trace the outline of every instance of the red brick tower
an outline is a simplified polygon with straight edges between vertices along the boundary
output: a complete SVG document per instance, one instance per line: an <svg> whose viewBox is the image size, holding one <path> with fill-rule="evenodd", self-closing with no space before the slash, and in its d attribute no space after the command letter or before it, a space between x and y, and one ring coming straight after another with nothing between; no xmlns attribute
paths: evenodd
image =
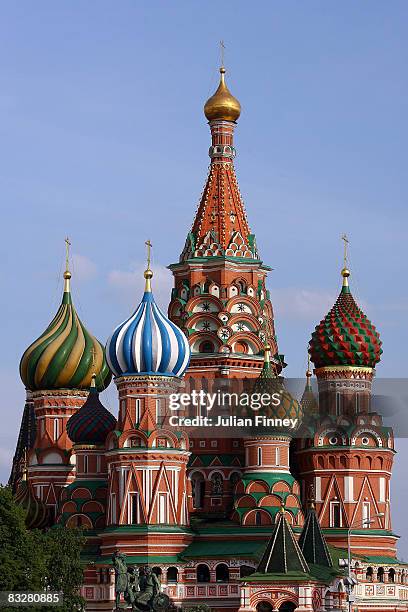
<svg viewBox="0 0 408 612"><path fill-rule="evenodd" d="M369 555L396 556L396 537L391 530L390 507L390 478L395 451L392 431L382 425L382 420L371 404L371 390L376 364L380 361L381 343L377 331L356 303L351 293L348 281L350 273L346 266L342 269L343 285L339 296L334 306L313 332L310 344L310 353L318 383L320 416L317 420L312 439L302 439L297 455L300 475L307 490L310 485L314 486L317 512L328 541L336 546L347 547L347 530L352 529L352 550Z"/></svg>
<svg viewBox="0 0 408 612"><path fill-rule="evenodd" d="M146 286L142 301L130 318L116 328L107 344L107 358L115 377L119 400L119 413L117 429L108 435L106 442L106 456L108 475L107 527L103 533L103 555L111 556L115 550L120 550L137 563L171 562L190 541L186 468L189 455L187 436L182 432L175 432L165 427L165 420L169 415L169 396L180 388L180 378L188 364L190 352L186 337L158 308L154 301L150 284L152 273L149 268L145 271Z"/></svg>
<svg viewBox="0 0 408 612"><path fill-rule="evenodd" d="M278 354L272 305L265 284L268 268L261 260L257 249L255 236L250 229L234 169L234 132L241 109L239 102L230 93L225 82L225 67L220 68L220 83L216 93L205 103L204 112L210 127L211 137L209 173L194 220L179 262L170 266L174 275L175 283L169 308L169 317L187 334L192 354L186 378L191 389L212 390L215 379L227 381L258 377L263 367L263 346L268 343L271 348L271 360L278 373L282 369L283 359ZM225 516L232 508L232 493L244 463L243 443L237 438L220 436L213 440L191 436L191 449L195 456L190 471L193 485L194 503L197 510Z"/></svg>
<svg viewBox="0 0 408 612"><path fill-rule="evenodd" d="M64 289L62 302L55 317L40 337L27 348L20 362L20 375L34 405L36 437L28 451L28 480L35 494L41 500L47 505L50 521L54 521L60 490L74 479L75 473L75 459L72 453L72 443L67 435L66 428L67 421L82 405L88 395L93 372L95 371L98 389L103 390L112 379L105 359L103 346L88 331L79 318L72 301L70 286L71 273L68 268L68 250L66 268L64 275Z"/></svg>

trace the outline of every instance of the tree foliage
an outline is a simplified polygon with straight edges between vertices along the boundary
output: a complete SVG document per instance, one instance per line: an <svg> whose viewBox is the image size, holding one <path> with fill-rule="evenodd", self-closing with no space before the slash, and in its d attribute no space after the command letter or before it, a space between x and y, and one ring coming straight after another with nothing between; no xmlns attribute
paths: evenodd
<svg viewBox="0 0 408 612"><path fill-rule="evenodd" d="M84 609L84 601L79 594L79 589L83 581L83 570L80 558L80 554L85 541L81 530L56 526L45 532L27 529L25 523L25 511L15 503L10 487L0 487L0 591L41 591L46 590L62 592L64 596L64 602L62 606L51 608L56 612L71 612ZM29 607L33 611L49 611L49 607Z"/></svg>

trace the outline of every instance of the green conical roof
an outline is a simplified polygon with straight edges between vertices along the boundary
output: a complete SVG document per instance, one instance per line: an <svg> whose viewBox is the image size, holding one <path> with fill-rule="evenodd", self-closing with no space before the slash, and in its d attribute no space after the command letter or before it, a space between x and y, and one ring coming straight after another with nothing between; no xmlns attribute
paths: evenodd
<svg viewBox="0 0 408 612"><path fill-rule="evenodd" d="M329 550L320 526L320 524L313 504L311 504L307 514L306 520L301 534L299 540L299 545L304 557L308 563L328 567L332 567L333 565Z"/></svg>
<svg viewBox="0 0 408 612"><path fill-rule="evenodd" d="M273 533L266 547L265 551L257 569L257 573L268 574L275 574L293 572L309 574L309 568L292 530L282 509L280 513Z"/></svg>

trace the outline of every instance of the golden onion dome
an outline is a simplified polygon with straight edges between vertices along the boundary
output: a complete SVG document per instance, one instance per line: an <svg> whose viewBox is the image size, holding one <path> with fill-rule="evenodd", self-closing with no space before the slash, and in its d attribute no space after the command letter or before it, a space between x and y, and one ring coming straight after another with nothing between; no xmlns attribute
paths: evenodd
<svg viewBox="0 0 408 612"><path fill-rule="evenodd" d="M222 120L235 122L239 118L241 111L241 106L239 102L230 92L225 82L225 69L222 65L220 69L221 76L219 85L215 93L206 101L204 108L204 113L208 121L218 120Z"/></svg>

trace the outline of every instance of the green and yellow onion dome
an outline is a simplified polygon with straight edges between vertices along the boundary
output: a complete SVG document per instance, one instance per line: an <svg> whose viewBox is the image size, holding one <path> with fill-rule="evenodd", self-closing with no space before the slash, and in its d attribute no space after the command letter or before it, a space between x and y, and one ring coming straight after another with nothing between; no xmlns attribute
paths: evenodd
<svg viewBox="0 0 408 612"><path fill-rule="evenodd" d="M88 390L91 386L92 374L96 374L98 391L107 387L111 379L111 374L107 364L103 345L87 330L79 318L73 304L70 289L70 273L67 269L64 274L65 281L62 302L54 318L41 336L30 345L23 355L20 364L20 376L27 389L31 390L78 389Z"/></svg>
<svg viewBox="0 0 408 612"><path fill-rule="evenodd" d="M285 434L291 435L298 429L301 424L303 416L303 409L301 405L285 388L283 382L278 376L274 366L270 359L271 348L268 344L264 349L264 363L261 372L252 389L252 393L273 395L277 393L280 397L280 401L275 406L272 402L270 406L263 406L256 414L267 418L276 419L289 419L296 421L296 425L293 429L286 426L267 427L270 433ZM259 433L267 433L266 431Z"/></svg>
<svg viewBox="0 0 408 612"><path fill-rule="evenodd" d="M349 366L374 368L379 361L382 351L380 337L375 327L359 307L352 296L348 283L349 271L345 266L341 272L343 279L343 286L337 301L327 315L316 327L309 344L309 350L312 361L316 368L331 366Z"/></svg>
<svg viewBox="0 0 408 612"><path fill-rule="evenodd" d="M46 527L48 523L48 513L46 505L41 500L37 499L26 479L26 473L24 472L16 491L15 498L16 504L22 507L26 514L25 522L28 529L33 529L35 528L40 529Z"/></svg>

